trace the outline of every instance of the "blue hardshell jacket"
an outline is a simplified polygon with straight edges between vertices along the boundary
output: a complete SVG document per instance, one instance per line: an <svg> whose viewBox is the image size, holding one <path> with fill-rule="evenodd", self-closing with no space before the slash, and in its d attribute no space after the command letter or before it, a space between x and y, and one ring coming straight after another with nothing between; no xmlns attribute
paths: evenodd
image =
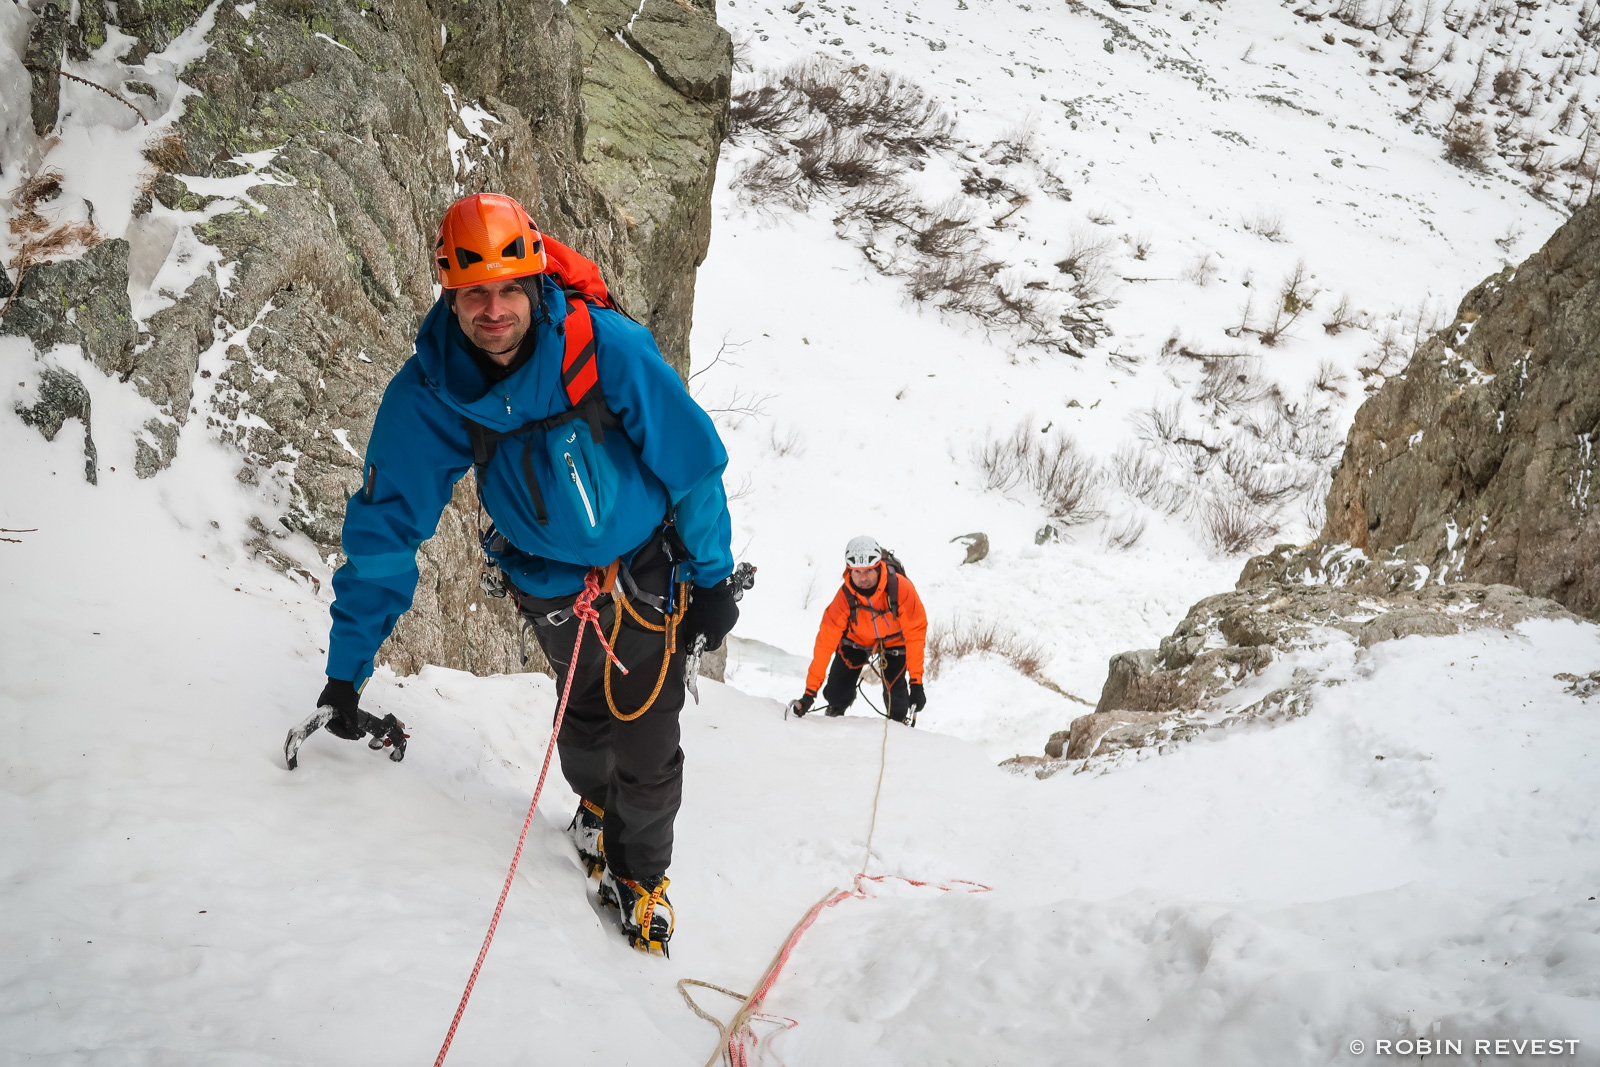
<svg viewBox="0 0 1600 1067"><path fill-rule="evenodd" d="M673 509L677 530L689 554L677 577L709 587L732 573L731 523L721 477L728 458L715 427L661 356L649 330L613 310L591 307L598 374L607 405L620 419L596 445L583 417L527 438L502 439L480 488L483 506L507 544L492 555L516 587L538 597L561 597L581 590L587 568L633 557ZM434 531L456 483L474 464L467 419L502 432L569 410L560 376L564 342L557 328L567 317L566 299L555 282L543 278L543 308L534 310L535 354L523 367L491 388L472 358L454 314L442 299L425 317L410 358L386 388L366 450L363 487L348 501L341 540L346 561L335 574L327 675L360 685L371 675L376 651L412 602L418 575L415 551ZM539 525L523 469L530 461L547 508L548 525Z"/></svg>

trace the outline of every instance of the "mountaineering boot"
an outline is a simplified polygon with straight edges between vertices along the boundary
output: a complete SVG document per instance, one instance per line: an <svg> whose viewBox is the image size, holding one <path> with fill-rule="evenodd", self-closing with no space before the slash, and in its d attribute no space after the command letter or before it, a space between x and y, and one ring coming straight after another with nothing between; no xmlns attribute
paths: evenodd
<svg viewBox="0 0 1600 1067"><path fill-rule="evenodd" d="M639 881L619 877L608 869L603 874L598 894L602 904L619 909L619 925L632 946L643 951L657 951L669 956L668 946L674 927L674 916L671 904L664 894L670 882L664 875Z"/></svg>
<svg viewBox="0 0 1600 1067"><path fill-rule="evenodd" d="M580 799L580 804L575 813L568 830L589 876L594 877L603 871L605 866L603 836L602 832L604 812L601 807L585 799Z"/></svg>

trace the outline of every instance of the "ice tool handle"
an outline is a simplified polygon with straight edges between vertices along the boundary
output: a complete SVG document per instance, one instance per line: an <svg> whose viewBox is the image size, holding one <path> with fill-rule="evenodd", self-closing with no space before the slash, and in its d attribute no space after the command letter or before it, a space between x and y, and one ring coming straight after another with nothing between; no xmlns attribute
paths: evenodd
<svg viewBox="0 0 1600 1067"><path fill-rule="evenodd" d="M706 648L706 639L704 634L698 634L695 639L694 645L687 657L685 667L685 683L688 691L694 699L697 706L700 702L697 685L701 661ZM728 580L732 586L732 595L735 602L740 601L745 591L753 587L757 567L747 562L739 562Z"/></svg>

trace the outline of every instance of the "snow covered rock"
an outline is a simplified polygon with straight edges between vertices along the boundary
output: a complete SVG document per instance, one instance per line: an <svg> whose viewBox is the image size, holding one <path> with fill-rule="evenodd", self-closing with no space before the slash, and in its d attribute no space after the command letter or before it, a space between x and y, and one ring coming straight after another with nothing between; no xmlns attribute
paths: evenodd
<svg viewBox="0 0 1600 1067"><path fill-rule="evenodd" d="M1600 513L1593 494L1600 426L1600 201L1591 201L1556 232L1538 253L1482 282L1463 299L1452 324L1421 347L1402 374L1392 378L1358 412L1328 498L1326 528L1312 549L1256 566L1258 570L1318 569L1315 560L1331 545L1349 543L1375 562L1346 577L1353 588L1381 589L1447 581L1508 583L1560 602L1581 615L1600 618Z"/></svg>
<svg viewBox="0 0 1600 1067"><path fill-rule="evenodd" d="M1008 765L1047 777L1073 762L1188 741L1214 728L1297 717L1310 709L1317 689L1346 680L1349 670L1377 644L1417 635L1440 636L1478 629L1510 630L1531 619L1576 619L1560 605L1505 585L1437 584L1384 597L1333 586L1258 580L1199 602L1160 647L1115 655L1095 712L1075 718L1069 729L1052 734L1045 751L1048 763L1029 759Z"/></svg>

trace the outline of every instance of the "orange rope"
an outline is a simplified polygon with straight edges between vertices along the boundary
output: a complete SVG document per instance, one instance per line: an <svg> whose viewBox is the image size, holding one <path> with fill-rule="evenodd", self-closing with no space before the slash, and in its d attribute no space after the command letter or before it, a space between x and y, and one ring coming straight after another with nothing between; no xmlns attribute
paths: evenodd
<svg viewBox="0 0 1600 1067"><path fill-rule="evenodd" d="M685 581L679 586L679 607L673 615L665 615L661 625L652 624L643 618L628 601L620 583L612 590L614 602L618 604L641 626L651 631L664 633L664 648L661 666L655 686L648 700L636 711L624 714L618 707L612 695L610 663L606 665L603 681L605 695L611 712L618 720L626 722L636 720L652 707L662 691L669 667L671 656L676 652L678 628L687 611L689 582ZM616 611L610 638L611 642L615 646L621 628L623 611Z"/></svg>
<svg viewBox="0 0 1600 1067"><path fill-rule="evenodd" d="M591 567L585 578L585 588L579 593L572 610L579 623L578 629L560 701L557 708L542 768L518 840L507 875L484 940L434 1066L442 1067L488 953L504 908L552 759L569 697L585 632L591 624L608 657L608 664L616 658L599 625L599 615L591 604L600 591L599 571Z"/></svg>

